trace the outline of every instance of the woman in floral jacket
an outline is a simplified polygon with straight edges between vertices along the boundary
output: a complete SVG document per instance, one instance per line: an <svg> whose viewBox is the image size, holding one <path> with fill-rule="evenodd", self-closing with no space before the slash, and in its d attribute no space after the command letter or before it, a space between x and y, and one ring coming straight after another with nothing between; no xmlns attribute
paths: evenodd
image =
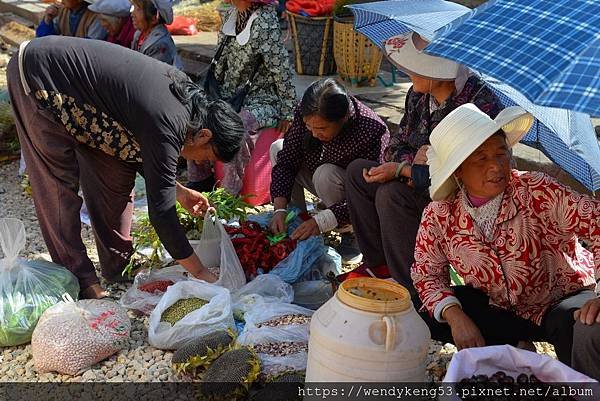
<svg viewBox="0 0 600 401"><path fill-rule="evenodd" d="M510 170L510 149L530 128L533 118L518 107L506 108L493 121L473 104L466 104L453 111L433 130L428 158L431 175L430 195L433 201L425 210L417 238L412 278L425 307L431 315L422 315L430 327L433 338L456 344L459 349L494 344L515 344L519 341L548 341L554 345L559 360L596 379L600 379L600 301L594 291L600 263L600 201L574 192L542 173ZM450 283L449 265L462 277L465 285L452 287ZM582 247L579 238L589 241L589 250Z"/></svg>
<svg viewBox="0 0 600 401"><path fill-rule="evenodd" d="M243 108L240 114L250 135L245 146L234 162L226 165L222 185L232 193L237 193L241 190L244 170L250 158L250 154L260 134L259 130L269 127L277 127L281 133L286 132L293 118L293 112L296 102L296 97L287 52L282 40L278 16L272 0L230 0L234 8L226 15L217 46L225 43L222 55L216 62L215 77L218 82L221 96L225 99L232 97L250 79L252 86L244 101ZM206 164L199 165L189 161L188 166L189 187L201 190L210 190L214 183L210 166Z"/></svg>

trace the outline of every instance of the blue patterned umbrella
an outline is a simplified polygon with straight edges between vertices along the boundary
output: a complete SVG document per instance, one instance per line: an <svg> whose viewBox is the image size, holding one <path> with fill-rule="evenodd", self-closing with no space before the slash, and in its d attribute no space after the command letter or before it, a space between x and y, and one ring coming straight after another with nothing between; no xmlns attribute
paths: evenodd
<svg viewBox="0 0 600 401"><path fill-rule="evenodd" d="M505 82L488 75L481 75L482 79L491 87L505 106L519 105L536 117L536 122L523 140L525 144L541 150L545 155L589 189L593 191L600 189L600 150L589 115L563 109L546 107L536 105L523 94L520 87L516 90ZM388 38L413 30L426 38L431 38L434 31L439 29L446 33L463 24L474 12L464 6L439 0L397 0L349 6L355 14L355 27L381 47ZM472 69L477 70L477 60L465 60L459 57L440 55L447 58L453 59L466 65ZM490 7L495 1L490 1L474 11ZM450 8L451 15L442 12L446 7ZM440 28L443 23L448 24ZM428 10L433 10L431 15Z"/></svg>
<svg viewBox="0 0 600 401"><path fill-rule="evenodd" d="M483 75L481 77L493 90L505 107L517 105L522 107L535 117L535 122L521 142L525 144L540 150L557 165L570 174L588 189L594 191L600 189L600 148L589 115L564 109L553 108L535 105L520 92L492 77Z"/></svg>
<svg viewBox="0 0 600 401"><path fill-rule="evenodd" d="M442 0L389 0L362 4L348 5L355 17L354 28L359 32L363 34L379 46L386 40L393 36L412 31L416 32L428 41L432 40L436 30L440 29L459 17L469 12L468 8L458 4Z"/></svg>
<svg viewBox="0 0 600 401"><path fill-rule="evenodd" d="M476 70L489 75L516 88L532 101L537 104L574 110L593 115L600 115L600 0L491 0L441 29L435 39L424 51L430 54L451 59L470 66Z"/></svg>

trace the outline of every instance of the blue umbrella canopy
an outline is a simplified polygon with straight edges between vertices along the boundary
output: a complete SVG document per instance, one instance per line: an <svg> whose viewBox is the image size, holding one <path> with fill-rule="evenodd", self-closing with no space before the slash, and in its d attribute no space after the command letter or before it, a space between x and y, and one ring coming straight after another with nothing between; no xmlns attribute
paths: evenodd
<svg viewBox="0 0 600 401"><path fill-rule="evenodd" d="M430 54L451 59L471 67L476 70L489 75L516 88L530 100L537 104L574 110L593 115L600 115L600 0L491 0L440 29L433 41L424 51Z"/></svg>
<svg viewBox="0 0 600 401"><path fill-rule="evenodd" d="M540 150L549 158L590 190L594 191L600 189L600 150L589 115L569 110L536 105L522 93L521 88L496 77L486 74L480 74L481 78L492 88L505 107L516 105L523 107L535 117L536 121L522 142ZM461 5L440 0L396 0L349 6L355 14L355 27L382 48L385 41L391 37L414 30L426 39L435 36L434 32L445 35L460 26L477 12L491 7L496 1L489 1L475 10L471 10ZM450 55L431 53L436 55L457 61L477 72L477 60L465 59L458 47ZM433 43L440 43L440 39L436 38ZM425 48L427 53L432 43ZM432 14L428 14L428 7L432 10ZM464 52L469 53L469 46ZM461 54L460 59L454 54Z"/></svg>
<svg viewBox="0 0 600 401"><path fill-rule="evenodd" d="M535 117L535 123L520 142L540 150L557 165L570 174L587 188L592 191L600 189L600 148L589 115L564 109L546 107L533 104L522 93L490 76L482 75L481 77L497 96L505 107L517 105L522 107Z"/></svg>
<svg viewBox="0 0 600 401"><path fill-rule="evenodd" d="M414 31L429 41L433 39L435 31L445 26L452 21L469 12L469 9L459 4L441 0L391 0L362 4L348 5L355 17L354 28L380 46L389 38L407 32Z"/></svg>

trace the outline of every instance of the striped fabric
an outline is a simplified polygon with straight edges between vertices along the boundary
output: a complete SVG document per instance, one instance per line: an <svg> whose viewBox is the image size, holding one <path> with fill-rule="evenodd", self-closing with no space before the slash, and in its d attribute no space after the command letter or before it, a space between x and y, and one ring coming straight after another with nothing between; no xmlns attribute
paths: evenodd
<svg viewBox="0 0 600 401"><path fill-rule="evenodd" d="M490 0L485 4L454 21L438 31L434 41L425 49L427 53L457 61L489 75L516 88L536 104L569 109L600 116L600 0Z"/></svg>

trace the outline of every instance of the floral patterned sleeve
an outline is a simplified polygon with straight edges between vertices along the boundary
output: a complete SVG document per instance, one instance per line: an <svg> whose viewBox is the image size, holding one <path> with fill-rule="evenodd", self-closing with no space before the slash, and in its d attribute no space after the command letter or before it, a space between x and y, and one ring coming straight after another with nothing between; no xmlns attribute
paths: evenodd
<svg viewBox="0 0 600 401"><path fill-rule="evenodd" d="M280 119L289 121L293 121L296 98L295 88L292 82L292 77L288 54L287 50L283 44L279 22L275 14L268 14L263 24L261 20L259 34L260 40L252 41L253 46L257 46L257 51L262 57L266 68L274 80L277 92L281 101L280 110Z"/></svg>
<svg viewBox="0 0 600 401"><path fill-rule="evenodd" d="M595 266L596 280L600 279L600 201L586 195L580 194L563 185L546 174L536 172L528 173L532 178L531 187L535 188L532 192L534 199L533 205L539 208L547 217L548 224L568 239L574 235L589 242L590 246L589 250L593 253Z"/></svg>
<svg viewBox="0 0 600 401"><path fill-rule="evenodd" d="M444 306L454 302L460 304L450 287L449 262L446 256L444 243L440 239L445 237L437 220L440 216L448 214L446 202L432 202L425 208L417 236L415 251L415 261L411 270L411 276L415 287L423 303L424 308L428 310L437 320L442 321L440 314Z"/></svg>

